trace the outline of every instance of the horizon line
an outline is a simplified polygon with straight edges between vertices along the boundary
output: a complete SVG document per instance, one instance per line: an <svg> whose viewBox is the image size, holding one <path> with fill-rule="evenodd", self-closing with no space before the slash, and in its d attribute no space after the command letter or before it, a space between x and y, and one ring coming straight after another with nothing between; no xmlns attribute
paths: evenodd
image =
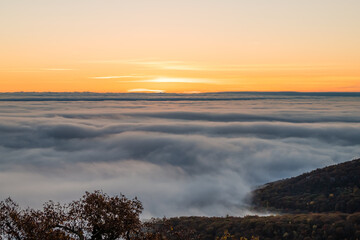
<svg viewBox="0 0 360 240"><path fill-rule="evenodd" d="M158 92L154 93L150 92L128 92L130 91L124 92L107 92L85 91L13 91L7 92L0 92L0 94L4 94L25 93L85 93L106 94L153 94L151 95L158 94L181 94L194 95L199 94L220 93L305 93L303 94L310 93L359 93L360 95L360 91L217 91L201 92L196 91L178 92Z"/></svg>

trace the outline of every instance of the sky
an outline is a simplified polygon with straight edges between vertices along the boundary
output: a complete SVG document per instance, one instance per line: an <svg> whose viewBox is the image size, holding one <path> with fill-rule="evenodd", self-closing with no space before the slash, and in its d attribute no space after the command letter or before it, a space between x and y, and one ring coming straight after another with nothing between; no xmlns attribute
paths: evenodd
<svg viewBox="0 0 360 240"><path fill-rule="evenodd" d="M221 1L209 0L183 0L179 1L157 0L152 1L142 0L121 1L117 0L31 0L0 0L0 92L34 91L69 92L77 91L108 92L171 92L181 93L231 91L322 91L353 92L360 91L360 16L358 12L360 5L359 0L270 0L225 0Z"/></svg>
<svg viewBox="0 0 360 240"><path fill-rule="evenodd" d="M255 213L249 210L248 201L251 190L266 183L294 176L322 167L347 161L360 156L360 114L358 110L360 94L295 94L223 93L198 95L196 100L188 94L131 94L116 95L118 100L105 100L110 95L78 94L33 94L20 93L16 94L0 94L0 200L9 196L23 207L41 208L44 202L50 200L66 203L80 198L86 191L101 190L110 195L122 193L129 198L137 196L145 207L141 218L183 216L242 216ZM69 101L69 98L89 99L93 101Z"/></svg>

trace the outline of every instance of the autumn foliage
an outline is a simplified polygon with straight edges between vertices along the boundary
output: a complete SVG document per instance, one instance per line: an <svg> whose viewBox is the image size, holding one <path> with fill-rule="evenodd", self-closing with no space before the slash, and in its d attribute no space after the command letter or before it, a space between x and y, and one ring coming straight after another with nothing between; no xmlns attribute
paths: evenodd
<svg viewBox="0 0 360 240"><path fill-rule="evenodd" d="M9 198L4 201L0 202L0 238L5 239L28 240L36 240L40 239L47 240L52 240L56 239L63 240L100 240L105 239L109 240L124 239L134 239L138 236L142 226L139 216L143 209L141 202L135 198L131 200L122 195L111 197L99 191L96 191L92 193L86 192L84 196L79 200L63 205L51 201L44 204L43 210L34 210L29 208L25 210L20 209L18 205Z"/></svg>

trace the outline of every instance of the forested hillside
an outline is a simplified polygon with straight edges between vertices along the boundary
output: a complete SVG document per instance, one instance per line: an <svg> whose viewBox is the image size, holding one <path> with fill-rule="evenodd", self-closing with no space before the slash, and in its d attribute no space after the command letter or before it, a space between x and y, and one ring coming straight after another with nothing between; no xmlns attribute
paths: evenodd
<svg viewBox="0 0 360 240"><path fill-rule="evenodd" d="M286 212L337 212L352 213L360 211L360 159L356 159L351 161L315 170L311 172L303 174L299 176L267 184L253 192L253 203L257 206L269 209L277 209Z"/></svg>
<svg viewBox="0 0 360 240"><path fill-rule="evenodd" d="M241 218L237 217L214 218L200 217L188 217L174 218L167 220L166 224L173 226L174 231L194 232L198 234L198 239L205 240L224 239L233 239L233 240L257 238L261 240L282 239L304 240L317 239L325 239L329 240L342 239L353 240L360 239L360 213L349 214L341 213L328 213L318 214L290 214L279 216L257 217L259 216L249 216ZM228 238L220 238L228 233Z"/></svg>

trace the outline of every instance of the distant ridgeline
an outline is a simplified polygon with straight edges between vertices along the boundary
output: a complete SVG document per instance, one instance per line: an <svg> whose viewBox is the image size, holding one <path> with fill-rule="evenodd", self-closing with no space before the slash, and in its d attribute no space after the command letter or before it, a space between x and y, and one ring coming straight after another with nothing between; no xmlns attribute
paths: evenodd
<svg viewBox="0 0 360 240"><path fill-rule="evenodd" d="M304 212L340 212L349 213L360 212L360 159L356 159L351 161L315 170L292 178L269 183L253 192L253 202L255 206L271 210L279 210L285 212L297 213Z"/></svg>

